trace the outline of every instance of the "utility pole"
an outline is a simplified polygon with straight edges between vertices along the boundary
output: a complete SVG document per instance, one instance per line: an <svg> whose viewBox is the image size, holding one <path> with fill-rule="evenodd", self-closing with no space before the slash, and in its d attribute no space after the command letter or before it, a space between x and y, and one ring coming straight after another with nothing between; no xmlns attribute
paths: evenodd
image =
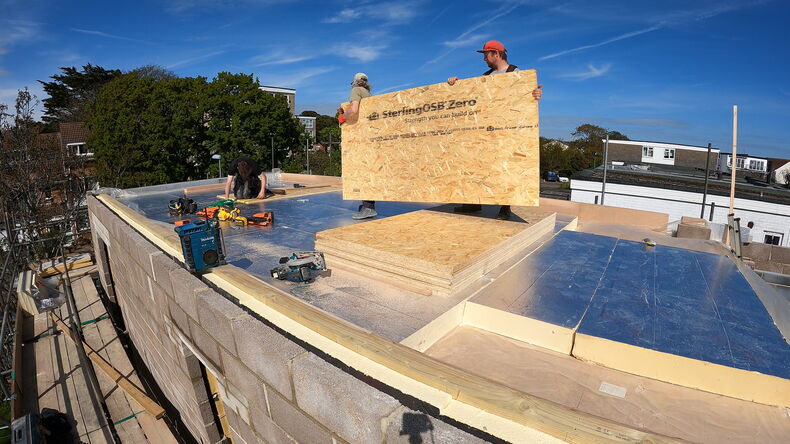
<svg viewBox="0 0 790 444"><path fill-rule="evenodd" d="M307 134L306 141L306 155L307 171L308 176L310 173L309 152L310 136L308 135Z"/></svg>
<svg viewBox="0 0 790 444"><path fill-rule="evenodd" d="M733 148L731 164L731 178L730 195L728 220L734 216L734 202L735 186L737 166L737 105L733 105L733 140L732 144ZM729 245L730 241L730 230L728 229L726 234L725 245Z"/></svg>

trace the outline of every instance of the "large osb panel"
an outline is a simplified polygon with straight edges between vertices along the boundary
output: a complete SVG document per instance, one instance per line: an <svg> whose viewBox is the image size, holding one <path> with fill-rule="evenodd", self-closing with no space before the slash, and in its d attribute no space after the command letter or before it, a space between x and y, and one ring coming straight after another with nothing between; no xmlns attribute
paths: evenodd
<svg viewBox="0 0 790 444"><path fill-rule="evenodd" d="M514 253L553 229L555 214L527 208L515 208L512 220L505 221L434 210L424 210L320 232L316 234L316 247L326 253L328 262L334 259L351 260L365 265L437 285L456 286L462 284L471 277L479 276L510 257Z"/></svg>
<svg viewBox="0 0 790 444"><path fill-rule="evenodd" d="M536 70L524 70L510 73L459 80L455 85L437 84L366 98L360 102L360 118L356 123L343 125L343 199L424 202L503 204L537 206L539 197L538 103L530 95L537 82Z"/></svg>

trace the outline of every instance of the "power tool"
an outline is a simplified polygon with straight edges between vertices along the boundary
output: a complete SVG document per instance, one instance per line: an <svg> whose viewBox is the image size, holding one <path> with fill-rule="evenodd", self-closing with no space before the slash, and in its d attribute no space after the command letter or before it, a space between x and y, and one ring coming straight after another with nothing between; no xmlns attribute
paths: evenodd
<svg viewBox="0 0 790 444"><path fill-rule="evenodd" d="M187 214L194 214L197 210L197 203L191 199L186 197L170 200L168 206L169 214L172 216Z"/></svg>
<svg viewBox="0 0 790 444"><path fill-rule="evenodd" d="M331 270L327 269L323 253L316 251L308 251L306 252L296 252L287 257L281 257L279 261L280 265L270 271L272 277L281 280L293 280L299 282L310 282L314 280L314 275L318 275L327 276L331 275Z"/></svg>
<svg viewBox="0 0 790 444"><path fill-rule="evenodd" d="M224 245L220 226L218 221L214 220L209 220L177 226L174 228L180 239L185 263L188 269L194 273L199 273L205 271L210 268L225 264Z"/></svg>

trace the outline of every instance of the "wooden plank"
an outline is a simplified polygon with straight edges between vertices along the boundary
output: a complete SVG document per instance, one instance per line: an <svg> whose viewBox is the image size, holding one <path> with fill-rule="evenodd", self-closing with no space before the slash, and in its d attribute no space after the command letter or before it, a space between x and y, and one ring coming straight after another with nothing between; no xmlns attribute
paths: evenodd
<svg viewBox="0 0 790 444"><path fill-rule="evenodd" d="M671 438L625 426L614 421L593 416L519 391L449 365L349 323L273 287L243 270L229 265L215 268L203 277L238 299L240 304L249 308L288 333L314 346L344 363L392 387L438 408L442 414L505 439L514 441L541 440L549 442L554 438L581 443L604 442L620 443L647 442L657 443L676 442ZM178 238L171 228L140 215L108 195L100 195L98 199L159 247L182 261Z"/></svg>
<svg viewBox="0 0 790 444"><path fill-rule="evenodd" d="M214 406L217 412L217 415L220 421L221 429L224 438L228 440L232 444L233 440L232 437L231 428L228 421L225 410L224 402L221 395L221 391L216 377L210 371L206 370L205 372L209 385L210 395L209 400Z"/></svg>
<svg viewBox="0 0 790 444"><path fill-rule="evenodd" d="M87 344L81 343L87 355L97 366L104 373L124 390L128 393L147 411L153 416L158 419L164 415L164 409L151 399L140 389L130 382L126 377L122 375L115 369L100 355ZM68 327L53 313L51 315L56 324L72 341L77 342L77 338L72 337L72 333Z"/></svg>
<svg viewBox="0 0 790 444"><path fill-rule="evenodd" d="M538 206L539 192L538 106L531 94L537 83L536 70L523 70L510 73L459 80L454 86L442 83L365 98L360 102L359 121L342 125L343 148L342 153L344 199L425 202L501 204Z"/></svg>
<svg viewBox="0 0 790 444"><path fill-rule="evenodd" d="M753 371L744 370L631 345L593 336L576 333L572 356L619 370L680 385L749 401L782 407L790 407L790 380Z"/></svg>

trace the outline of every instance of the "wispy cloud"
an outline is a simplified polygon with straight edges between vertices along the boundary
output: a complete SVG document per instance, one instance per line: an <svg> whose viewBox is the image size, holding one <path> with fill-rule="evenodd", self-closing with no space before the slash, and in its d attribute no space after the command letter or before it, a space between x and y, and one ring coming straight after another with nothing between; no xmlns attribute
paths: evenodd
<svg viewBox="0 0 790 444"><path fill-rule="evenodd" d="M360 18L363 14L362 9L354 9L348 8L342 10L336 15L322 20L323 23L328 23L332 24L341 23L348 23L355 20Z"/></svg>
<svg viewBox="0 0 790 444"><path fill-rule="evenodd" d="M387 47L386 45L361 45L346 42L333 46L330 52L365 63L375 60L382 56L383 52Z"/></svg>
<svg viewBox="0 0 790 444"><path fill-rule="evenodd" d="M413 83L407 83L396 85L382 89L378 91L377 90L377 94L382 94L393 91L398 91L406 88L413 85L415 83L411 82Z"/></svg>
<svg viewBox="0 0 790 444"><path fill-rule="evenodd" d="M681 11L673 13L660 20L655 24L633 31L624 33L602 41L590 44L584 45L542 56L538 60L546 60L603 46L619 41L628 39L658 30L688 22L708 19L721 14L762 4L769 0L758 0L747 2L718 4L714 7L705 9L697 10Z"/></svg>
<svg viewBox="0 0 790 444"><path fill-rule="evenodd" d="M9 52L9 48L19 43L29 43L41 37L41 24L35 21L18 19L0 18L0 27L3 31L0 34L0 56L7 54ZM0 75L8 74L10 72L0 67ZM0 9L4 9L4 5L0 5Z"/></svg>
<svg viewBox="0 0 790 444"><path fill-rule="evenodd" d="M597 43L581 46L540 57L538 60L547 60L569 54L583 51L589 49L599 47L647 33L663 28L663 25L654 25L649 27L639 30L626 33Z"/></svg>
<svg viewBox="0 0 790 444"><path fill-rule="evenodd" d="M166 68L168 69L172 69L180 67L185 66L198 62L220 55L226 52L225 50L220 50L205 54L204 54L175 62L167 65Z"/></svg>
<svg viewBox="0 0 790 444"><path fill-rule="evenodd" d="M280 54L268 54L252 57L250 61L254 67L281 65L296 63L306 61L314 58L318 55L306 55L300 56L284 57Z"/></svg>
<svg viewBox="0 0 790 444"><path fill-rule="evenodd" d="M245 7L256 7L265 8L281 4L294 2L296 0L242 0L226 1L206 0L172 0L167 3L166 11L173 14L185 14L190 13L194 10L203 11L209 10L234 9Z"/></svg>
<svg viewBox="0 0 790 444"><path fill-rule="evenodd" d="M592 64L587 64L587 70L585 71L560 75L559 77L574 80L578 80L580 81L603 76L608 73L611 68L611 63L607 63L602 65L598 67Z"/></svg>
<svg viewBox="0 0 790 444"><path fill-rule="evenodd" d="M310 79L335 70L338 68L330 66L331 67L316 67L281 75L261 76L261 84L274 85L285 87L296 88L301 86L307 82Z"/></svg>
<svg viewBox="0 0 790 444"><path fill-rule="evenodd" d="M464 44L447 44L448 42L444 42L450 49L433 58L422 65L423 68L436 63L454 51L457 47L465 46L469 44L473 37L478 37L474 35L477 30L489 25L501 17L509 14L518 7L521 6L521 2L507 2L495 10L494 10L490 16L481 22L474 25L467 29L454 39L449 41L450 42L466 43Z"/></svg>
<svg viewBox="0 0 790 444"><path fill-rule="evenodd" d="M387 25L392 25L408 23L418 16L419 11L421 11L420 5L424 1L418 0L412 1L404 1L370 4L352 8L345 8L333 16L325 18L322 22L331 24L348 23L362 19L370 19L380 21Z"/></svg>
<svg viewBox="0 0 790 444"><path fill-rule="evenodd" d="M488 36L487 34L474 34L464 37L460 37L453 40L443 42L444 45L453 48L466 47L474 45L479 47L481 44Z"/></svg>
<svg viewBox="0 0 790 444"><path fill-rule="evenodd" d="M90 30L78 28L70 28L71 31L85 34L98 36L111 39L140 43L151 45L154 44L153 42L137 39L116 35L107 33L100 31L94 30Z"/></svg>

